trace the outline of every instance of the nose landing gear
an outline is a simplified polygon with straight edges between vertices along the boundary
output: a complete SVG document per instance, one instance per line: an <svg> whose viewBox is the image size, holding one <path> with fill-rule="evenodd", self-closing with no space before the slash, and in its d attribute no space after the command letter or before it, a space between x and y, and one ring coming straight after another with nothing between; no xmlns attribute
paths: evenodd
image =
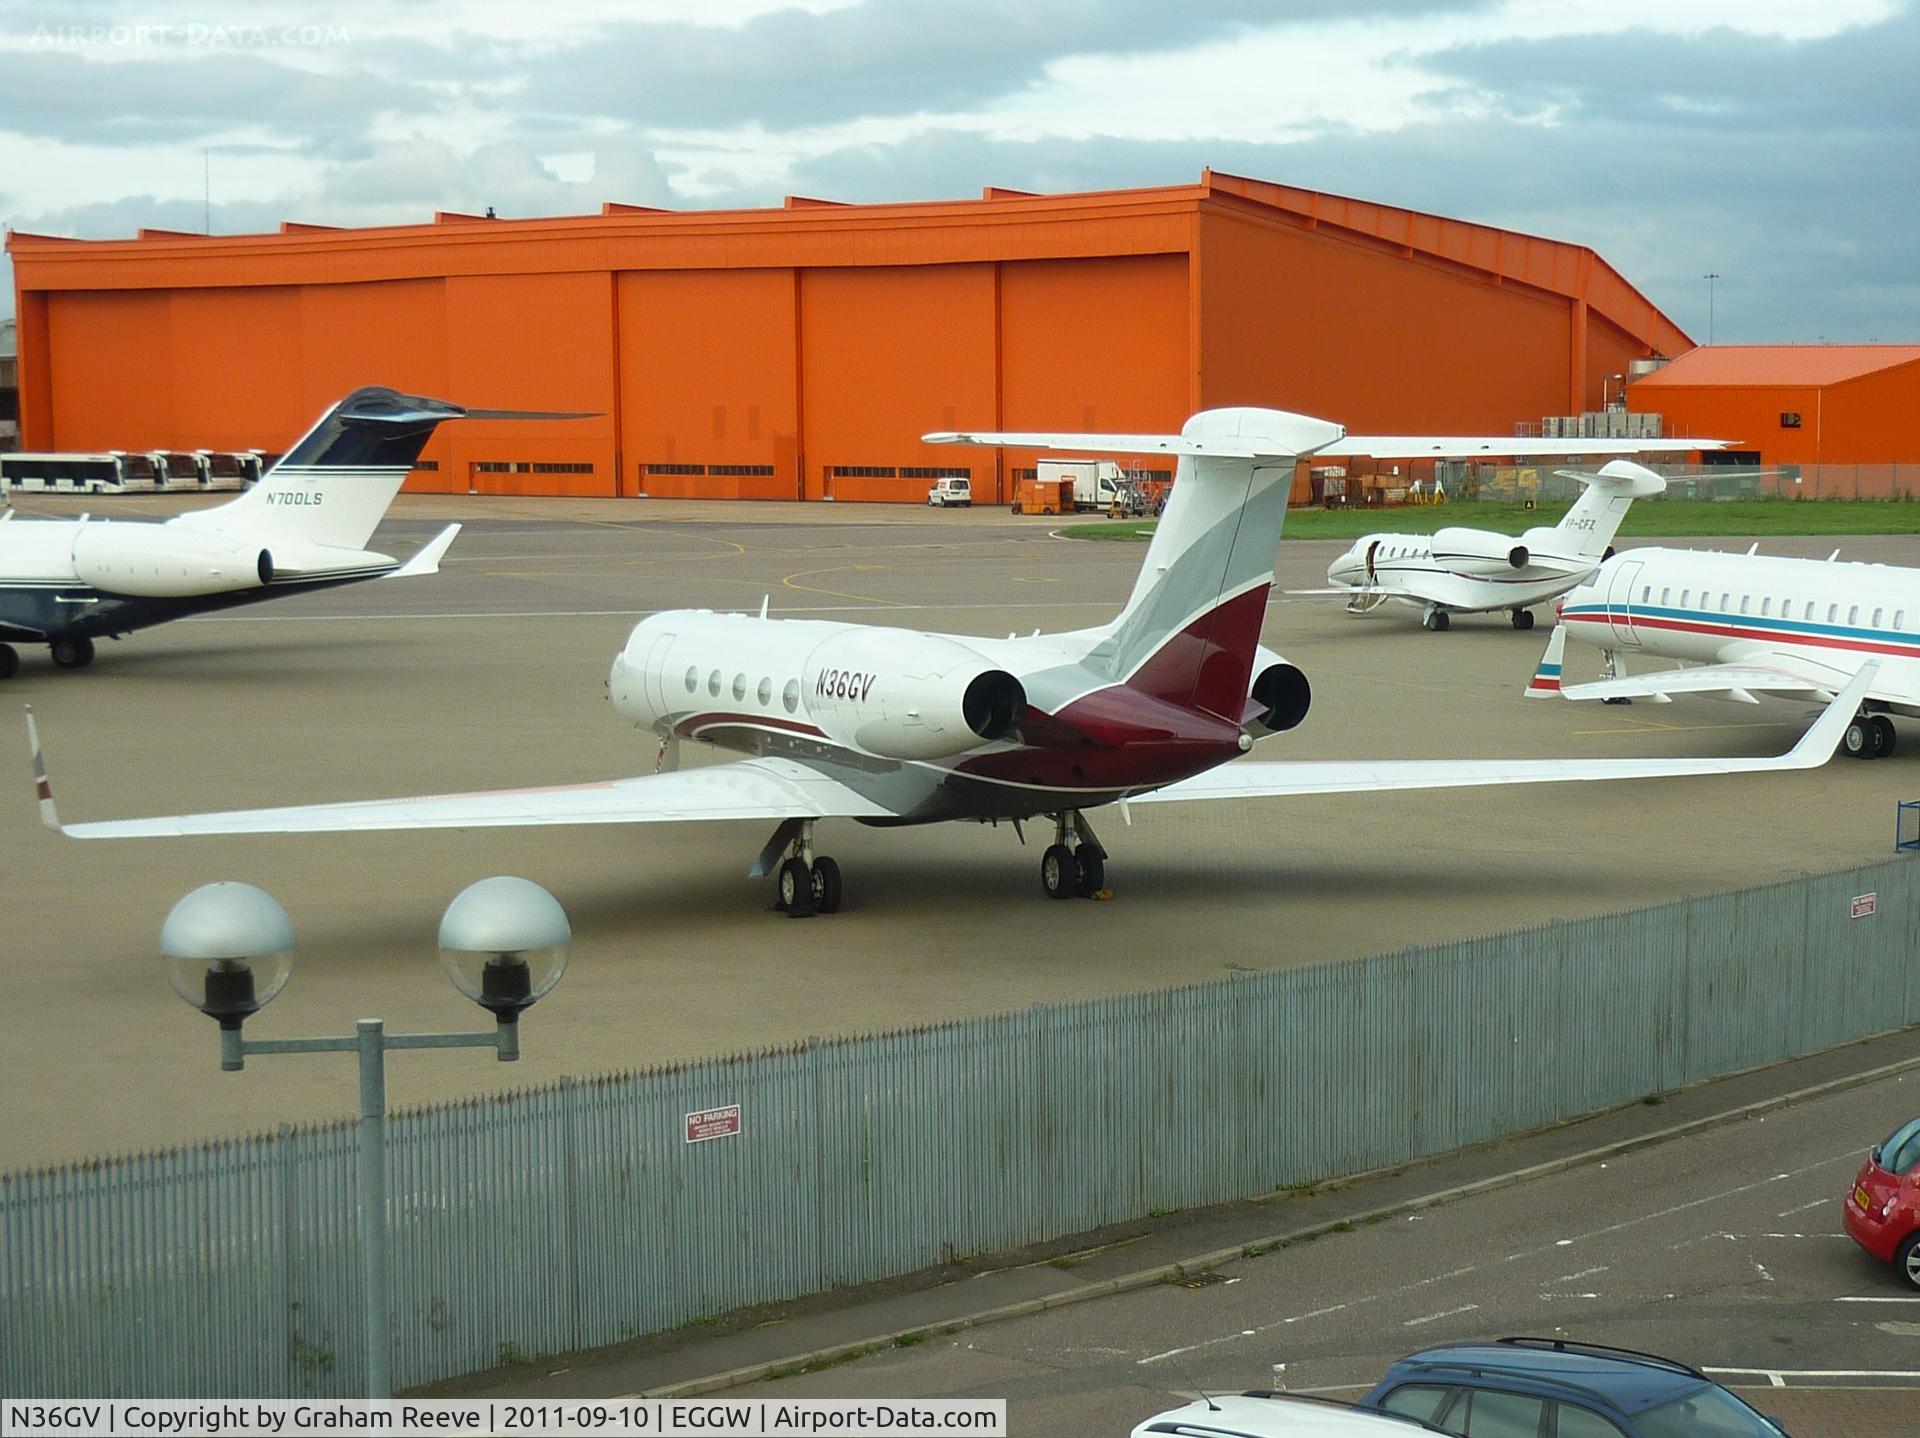
<svg viewBox="0 0 1920 1438"><path fill-rule="evenodd" d="M1077 810L1067 810L1054 815L1056 830L1054 842L1042 853L1041 878L1043 890L1048 898L1093 897L1105 891L1104 862L1107 855L1082 813Z"/></svg>

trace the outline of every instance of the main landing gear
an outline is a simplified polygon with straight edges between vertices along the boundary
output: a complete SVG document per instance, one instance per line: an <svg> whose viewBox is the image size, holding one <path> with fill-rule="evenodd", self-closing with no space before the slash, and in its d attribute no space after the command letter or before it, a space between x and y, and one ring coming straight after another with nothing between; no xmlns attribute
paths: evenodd
<svg viewBox="0 0 1920 1438"><path fill-rule="evenodd" d="M1876 759L1893 754L1896 741L1896 731L1890 719L1884 714L1860 714L1850 723L1843 736L1840 750L1850 757L1858 759Z"/></svg>
<svg viewBox="0 0 1920 1438"><path fill-rule="evenodd" d="M1042 854L1041 879L1043 890L1049 898L1093 897L1105 890L1104 863L1107 855L1082 813L1076 809L1055 814L1055 840Z"/></svg>
<svg viewBox="0 0 1920 1438"><path fill-rule="evenodd" d="M52 661L56 667L67 669L82 669L91 664L95 655L95 647L92 639L82 636L67 636L52 640L49 646Z"/></svg>
<svg viewBox="0 0 1920 1438"><path fill-rule="evenodd" d="M784 854L776 871L776 910L793 919L837 912L842 900L842 879L839 865L830 857L813 853L814 819L785 821L769 842L754 869L755 875L765 873L774 859Z"/></svg>
<svg viewBox="0 0 1920 1438"><path fill-rule="evenodd" d="M1535 625L1535 615L1530 609L1516 608L1511 611L1512 628L1518 631L1528 631L1533 629Z"/></svg>
<svg viewBox="0 0 1920 1438"><path fill-rule="evenodd" d="M1450 613L1436 605L1429 605L1423 614L1422 623L1427 630L1438 632L1446 632L1450 627Z"/></svg>

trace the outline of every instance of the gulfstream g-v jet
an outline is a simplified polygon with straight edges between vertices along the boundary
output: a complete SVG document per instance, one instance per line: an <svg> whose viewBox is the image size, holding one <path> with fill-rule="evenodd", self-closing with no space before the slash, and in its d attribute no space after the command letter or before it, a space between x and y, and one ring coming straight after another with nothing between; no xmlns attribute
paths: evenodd
<svg viewBox="0 0 1920 1438"><path fill-rule="evenodd" d="M45 643L59 668L83 668L94 658L96 638L115 637L184 616L373 579L434 574L460 526L450 525L404 563L364 547L439 422L462 418L567 418L572 416L473 410L380 387L363 387L340 401L252 488L229 502L162 521L16 519L10 511L0 526L0 641ZM20 659L10 643L0 642L0 679L15 673Z"/></svg>
<svg viewBox="0 0 1920 1438"><path fill-rule="evenodd" d="M855 624L687 610L656 614L637 624L612 663L607 692L620 717L660 738L665 772L564 786L74 824L63 832L83 838L733 820L775 825L749 874L777 871L778 905L791 916L831 911L841 905L842 871L816 844L821 821L846 818L874 825L1043 819L1052 825L1040 867L1043 891L1055 899L1102 890L1108 854L1085 816L1099 806L1811 768L1831 757L1860 680L1787 755L1691 759L1264 762L1246 757L1260 740L1299 725L1311 703L1307 676L1259 642L1296 457L1318 453L1512 453L1521 440L1349 439L1336 423L1260 408L1195 414L1178 435L932 434L930 441L1176 454L1178 477L1127 604L1113 622L1068 633L997 639ZM744 755L735 762L678 769L677 745L696 740ZM62 829L34 738L42 819Z"/></svg>

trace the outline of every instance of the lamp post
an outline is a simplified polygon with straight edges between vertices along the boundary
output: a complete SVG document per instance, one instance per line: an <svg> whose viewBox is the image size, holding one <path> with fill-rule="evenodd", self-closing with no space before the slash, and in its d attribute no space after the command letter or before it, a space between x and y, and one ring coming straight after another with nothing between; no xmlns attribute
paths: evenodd
<svg viewBox="0 0 1920 1438"><path fill-rule="evenodd" d="M1707 281L1709 288L1709 345L1714 344L1714 284L1720 276L1718 272L1708 272L1702 277Z"/></svg>
<svg viewBox="0 0 1920 1438"><path fill-rule="evenodd" d="M357 1051L360 1083L360 1206L367 1396L378 1399L391 1397L391 1308L388 1260L385 1053L395 1049L492 1047L501 1062L519 1058L518 1016L555 986L565 969L571 934L566 914L549 892L525 879L497 876L470 885L449 904L439 927L439 949L444 968L456 987L496 1017L492 1031L388 1035L380 1019L361 1019L352 1035L249 1040L241 1033L244 1022L278 994L290 977L294 936L284 909L267 892L245 883L221 882L202 886L178 901L162 925L161 948L170 983L183 1000L219 1022L222 1070L240 1071L249 1055Z"/></svg>

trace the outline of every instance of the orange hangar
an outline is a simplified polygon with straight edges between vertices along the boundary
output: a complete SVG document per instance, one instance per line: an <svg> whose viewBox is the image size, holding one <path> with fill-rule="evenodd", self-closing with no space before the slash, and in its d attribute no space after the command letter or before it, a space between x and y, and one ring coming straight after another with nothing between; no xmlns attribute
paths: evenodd
<svg viewBox="0 0 1920 1438"><path fill-rule="evenodd" d="M1194 184L1056 196L988 188L978 200L852 205L789 197L780 209L668 212L609 202L598 215L520 220L441 214L428 224L347 230L287 222L274 234L215 236L146 231L131 239L87 242L13 233L23 449L284 449L334 397L368 383L451 398L472 407L593 411L597 417L563 428L494 420L443 429L423 452L407 486L419 491L921 501L940 477L967 477L979 503L1005 502L1035 456L1015 451L957 457L918 438L940 429L1173 431L1194 410L1244 403L1336 416L1357 430L1489 433L1603 405L1608 376L1692 348L1691 340L1590 248L1211 171Z"/></svg>

